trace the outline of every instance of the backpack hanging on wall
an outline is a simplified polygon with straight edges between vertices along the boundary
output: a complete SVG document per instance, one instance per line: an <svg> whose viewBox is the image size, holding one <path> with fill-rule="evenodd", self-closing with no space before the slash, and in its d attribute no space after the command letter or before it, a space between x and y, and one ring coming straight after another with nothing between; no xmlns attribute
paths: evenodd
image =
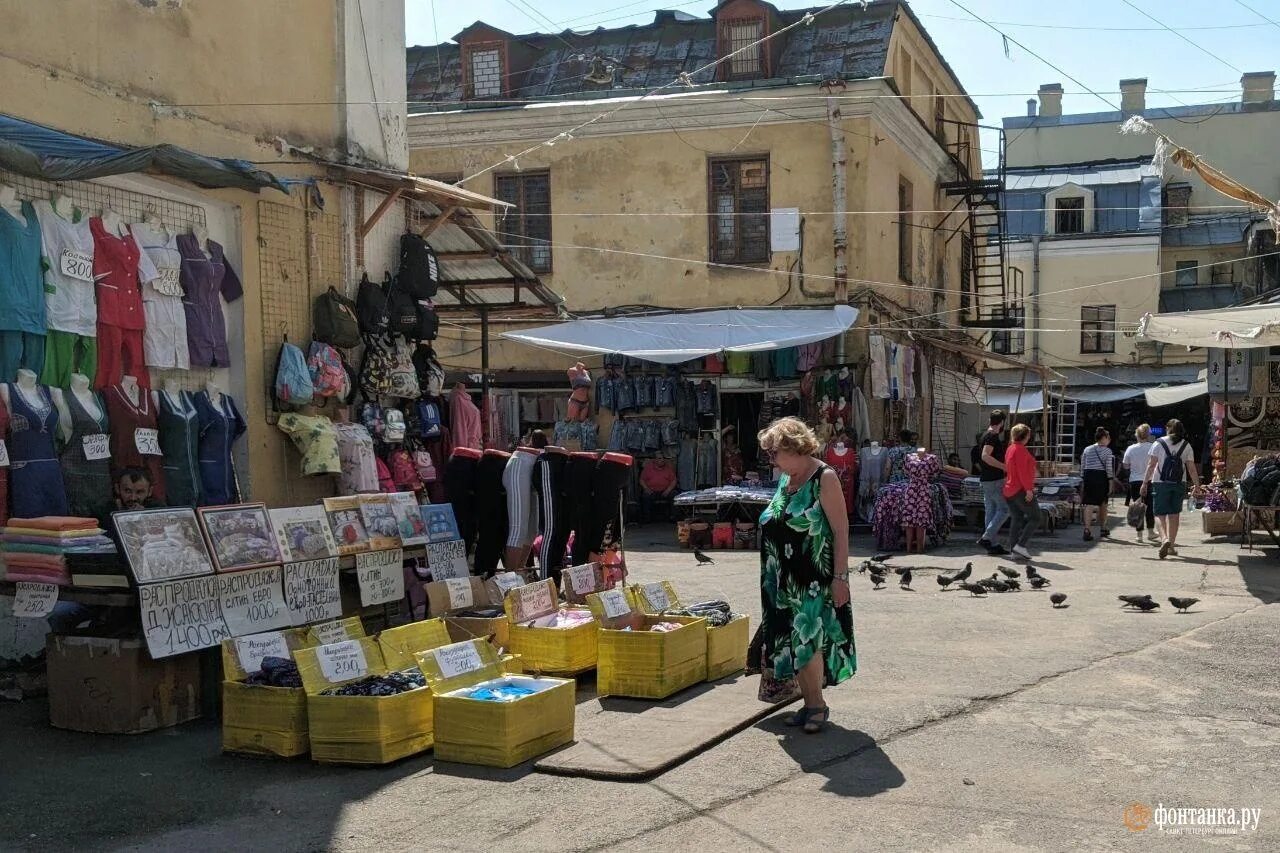
<svg viewBox="0 0 1280 853"><path fill-rule="evenodd" d="M419 341L432 341L438 336L439 319L434 307L430 300L418 299L416 303L417 321L414 332L409 338Z"/></svg>
<svg viewBox="0 0 1280 853"><path fill-rule="evenodd" d="M277 408L299 408L312 402L314 395L314 389L306 358L300 348L290 343L285 339L282 344L277 363L273 393Z"/></svg>
<svg viewBox="0 0 1280 853"><path fill-rule="evenodd" d="M361 334L372 335L385 331L387 326L387 299L385 290L370 280L366 272L362 277L358 290L356 304L356 314L358 321L358 329Z"/></svg>
<svg viewBox="0 0 1280 853"><path fill-rule="evenodd" d="M326 292L317 297L313 306L313 339L340 348L350 348L360 345L360 331L356 304L330 286Z"/></svg>
<svg viewBox="0 0 1280 853"><path fill-rule="evenodd" d="M409 399L417 399L421 394L416 371L412 358L412 349L410 344L402 340L397 340L394 345L394 363L390 376L391 396Z"/></svg>
<svg viewBox="0 0 1280 853"><path fill-rule="evenodd" d="M366 337L364 353L359 379L360 391L366 400L373 401L382 396L392 395L394 390L391 377L396 365L396 352L394 346L385 334Z"/></svg>
<svg viewBox="0 0 1280 853"><path fill-rule="evenodd" d="M418 327L418 304L412 295L398 278L388 278L386 285L386 310L388 318L388 331L413 339Z"/></svg>
<svg viewBox="0 0 1280 853"><path fill-rule="evenodd" d="M399 278L406 289L414 298L421 299L434 297L438 289L439 277L439 264L434 251L423 237L410 231L401 236L399 272Z"/></svg>
<svg viewBox="0 0 1280 853"><path fill-rule="evenodd" d="M342 399L349 394L349 377L340 355L332 345L315 340L310 345L307 361L315 396L322 398L335 397Z"/></svg>
<svg viewBox="0 0 1280 853"><path fill-rule="evenodd" d="M423 394L429 397L438 397L442 394L445 377L445 372L442 366L436 358L433 348L429 346L419 346L413 354L413 360L417 373L419 386Z"/></svg>

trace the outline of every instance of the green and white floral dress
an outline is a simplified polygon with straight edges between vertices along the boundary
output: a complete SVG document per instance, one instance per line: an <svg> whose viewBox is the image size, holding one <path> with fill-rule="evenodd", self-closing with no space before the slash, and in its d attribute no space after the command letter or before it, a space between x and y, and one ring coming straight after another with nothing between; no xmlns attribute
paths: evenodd
<svg viewBox="0 0 1280 853"><path fill-rule="evenodd" d="M832 530L820 501L820 479L827 466L823 465L793 494L787 494L789 476L783 475L778 490L760 517L764 664L773 667L775 678L790 678L810 662L816 653L824 660L824 683L828 686L841 683L857 672L851 604L836 608L832 596L834 546Z"/></svg>

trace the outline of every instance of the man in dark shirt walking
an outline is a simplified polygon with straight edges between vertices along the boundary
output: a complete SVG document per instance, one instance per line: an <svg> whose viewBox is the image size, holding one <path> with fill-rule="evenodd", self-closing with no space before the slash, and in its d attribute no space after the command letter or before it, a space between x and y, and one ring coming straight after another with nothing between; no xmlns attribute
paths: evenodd
<svg viewBox="0 0 1280 853"><path fill-rule="evenodd" d="M985 516L985 529L977 544L986 548L992 556L1008 554L1007 550L998 543L998 532L1010 513L1002 493L1005 480L1005 469L1004 458L1007 445L1004 435L1005 413L1000 410L993 410L990 416L990 426L982 438L979 462L981 487L983 492Z"/></svg>

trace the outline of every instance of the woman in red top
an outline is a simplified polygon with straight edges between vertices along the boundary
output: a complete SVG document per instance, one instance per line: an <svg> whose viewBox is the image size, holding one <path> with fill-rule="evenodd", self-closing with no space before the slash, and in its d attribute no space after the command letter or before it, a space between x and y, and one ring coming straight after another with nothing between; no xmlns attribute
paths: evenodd
<svg viewBox="0 0 1280 853"><path fill-rule="evenodd" d="M1030 428L1024 424L1017 424L1011 430L1011 442L1005 455L1006 479L1002 492L1010 511L1010 550L1015 556L1028 560L1032 557L1025 546L1040 523L1040 514L1035 495L1036 461L1026 447L1030 434Z"/></svg>

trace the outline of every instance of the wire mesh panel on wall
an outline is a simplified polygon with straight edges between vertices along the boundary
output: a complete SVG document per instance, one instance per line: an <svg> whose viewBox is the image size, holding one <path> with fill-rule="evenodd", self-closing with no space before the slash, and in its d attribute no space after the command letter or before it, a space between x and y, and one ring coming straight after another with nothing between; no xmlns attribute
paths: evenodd
<svg viewBox="0 0 1280 853"><path fill-rule="evenodd" d="M32 201L47 199L56 194L66 197L87 216L99 216L105 208L114 211L127 223L141 222L151 216L158 217L171 233L188 233L197 227L204 229L208 226L205 209L200 205L178 201L164 196L127 189L94 181L75 181L53 182L0 171L0 183L15 188L19 199ZM198 390L211 380L217 381L216 373L222 372L211 368L194 368L190 370L166 370L151 368L149 372L153 387L159 387L167 381L173 381L186 390Z"/></svg>
<svg viewBox="0 0 1280 853"><path fill-rule="evenodd" d="M980 380L976 377L970 377L942 367L934 365L930 373L932 397L931 428L932 447L945 456L950 453L959 453L963 462L967 457L967 452L961 449L962 444L967 449L972 436L956 435L956 404L978 404L982 402Z"/></svg>

